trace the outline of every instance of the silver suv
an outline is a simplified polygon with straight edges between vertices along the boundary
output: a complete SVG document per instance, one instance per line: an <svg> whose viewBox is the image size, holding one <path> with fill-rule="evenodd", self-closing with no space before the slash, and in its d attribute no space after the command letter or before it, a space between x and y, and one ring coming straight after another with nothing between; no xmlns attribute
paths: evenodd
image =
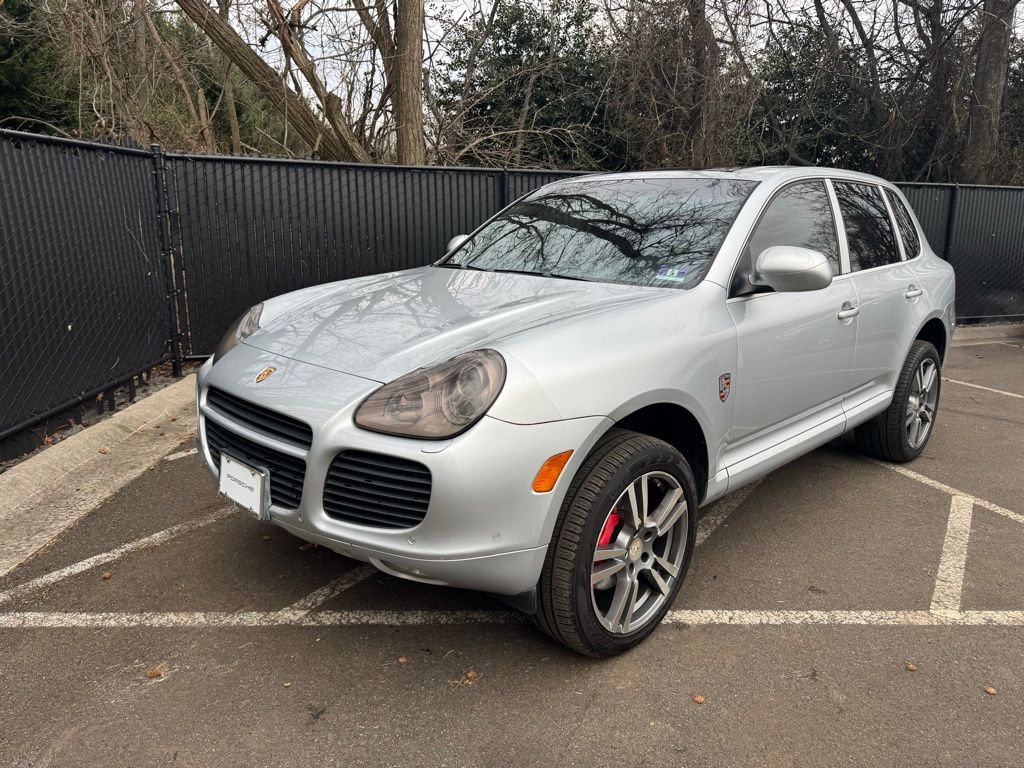
<svg viewBox="0 0 1024 768"><path fill-rule="evenodd" d="M920 455L933 431L940 392L940 368L954 325L954 274L933 254L900 191L879 178L832 169L754 168L730 171L637 173L581 177L548 185L503 210L468 237L454 238L444 259L430 266L314 287L265 301L239 317L198 375L199 445L222 491L257 517L403 579L489 591L531 614L544 632L582 653L607 657L647 637L670 607L690 566L698 509L852 428L863 451L902 463Z"/></svg>

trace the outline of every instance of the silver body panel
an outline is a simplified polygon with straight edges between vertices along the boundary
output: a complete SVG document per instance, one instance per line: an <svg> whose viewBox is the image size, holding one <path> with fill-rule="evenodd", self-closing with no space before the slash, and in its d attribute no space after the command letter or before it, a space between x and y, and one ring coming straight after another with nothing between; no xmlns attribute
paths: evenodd
<svg viewBox="0 0 1024 768"><path fill-rule="evenodd" d="M198 375L199 446L211 472L217 473L206 444L205 423L210 418L245 438L307 461L302 500L298 510L270 509L272 523L401 577L514 596L536 585L555 521L570 482L592 446L619 420L650 404L670 403L686 409L699 424L708 448L708 479L703 498L709 502L833 438L885 409L912 341L928 321L938 317L948 340L953 332L953 270L931 252L918 226L921 254L895 264L836 277L822 290L729 297L728 290L741 250L765 206L782 186L806 178L847 179L893 187L873 177L833 170L787 168L742 170L735 175L760 181L737 217L705 279L690 290L577 282L534 276L429 267L318 286L264 302L262 328L214 363L205 363ZM440 442L368 432L355 426L352 416L362 400L386 381L480 347L497 350L506 360L507 380L489 413L462 435ZM324 514L321 490L332 459L346 448L416 460L431 470L433 489L425 519L412 529L392 530L342 522ZM311 425L314 437L309 453L252 431L207 407L206 394L209 385ZM552 492L538 495L530 485L546 458L569 449L575 451ZM722 401L718 377L731 373L731 393ZM276 373L257 385L255 376L269 365ZM848 272L849 256L840 232L843 272ZM860 310L848 317L839 317L845 306Z"/></svg>

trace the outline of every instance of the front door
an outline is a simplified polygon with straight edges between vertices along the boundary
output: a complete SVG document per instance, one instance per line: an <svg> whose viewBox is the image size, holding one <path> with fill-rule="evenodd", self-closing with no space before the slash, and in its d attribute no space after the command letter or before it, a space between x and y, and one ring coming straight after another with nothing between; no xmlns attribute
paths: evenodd
<svg viewBox="0 0 1024 768"><path fill-rule="evenodd" d="M789 441L798 443L800 435L813 429L822 442L842 432L845 426L841 400L848 393L857 337L857 293L850 279L837 279L827 288L815 291L777 293L753 287L748 280L756 255L767 247L779 245L800 246L819 250L831 260L834 276L841 272L838 239L830 198L823 180L806 180L783 187L766 208L752 234L734 279L728 306L737 330L738 362L732 386L736 398L733 427L729 435L726 462L729 467L730 487L747 472L763 469L757 456Z"/></svg>

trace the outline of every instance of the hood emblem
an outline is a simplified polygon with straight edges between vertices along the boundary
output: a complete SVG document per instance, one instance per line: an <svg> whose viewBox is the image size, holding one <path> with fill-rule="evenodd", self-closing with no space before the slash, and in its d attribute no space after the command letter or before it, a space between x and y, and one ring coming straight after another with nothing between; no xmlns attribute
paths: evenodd
<svg viewBox="0 0 1024 768"><path fill-rule="evenodd" d="M276 372L276 368L272 366L268 366L258 373L255 378L255 383L260 384Z"/></svg>
<svg viewBox="0 0 1024 768"><path fill-rule="evenodd" d="M724 373L719 378L719 396L721 401L725 402L729 396L731 389L731 373Z"/></svg>

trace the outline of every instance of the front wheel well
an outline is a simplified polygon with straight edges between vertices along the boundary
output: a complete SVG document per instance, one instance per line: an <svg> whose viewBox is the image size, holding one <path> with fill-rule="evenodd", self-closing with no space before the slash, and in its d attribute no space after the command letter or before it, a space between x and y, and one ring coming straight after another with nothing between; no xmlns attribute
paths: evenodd
<svg viewBox="0 0 1024 768"><path fill-rule="evenodd" d="M615 423L614 427L629 430L660 439L676 448L687 460L694 474L699 498L702 502L707 491L709 462L706 439L698 421L687 408L671 403L656 403L642 408L626 416Z"/></svg>
<svg viewBox="0 0 1024 768"><path fill-rule="evenodd" d="M921 329L915 338L919 340L930 342L938 351L940 360L944 362L947 342L945 326L940 318L931 318Z"/></svg>

